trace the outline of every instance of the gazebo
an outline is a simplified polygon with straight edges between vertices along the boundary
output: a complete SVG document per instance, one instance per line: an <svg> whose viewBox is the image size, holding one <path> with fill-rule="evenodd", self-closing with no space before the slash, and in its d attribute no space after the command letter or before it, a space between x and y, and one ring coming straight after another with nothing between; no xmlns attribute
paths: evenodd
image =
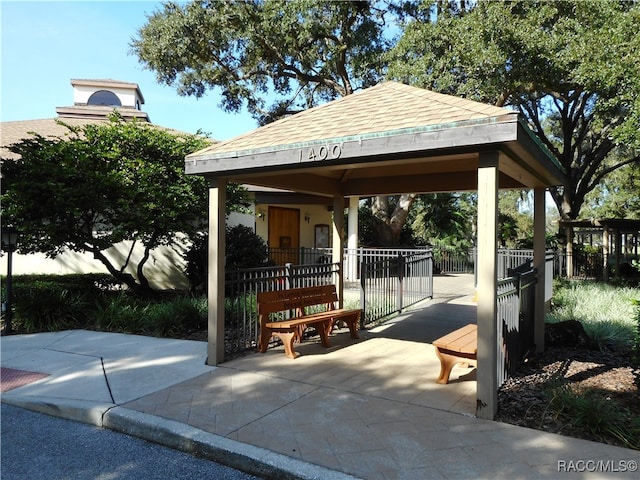
<svg viewBox="0 0 640 480"><path fill-rule="evenodd" d="M497 320L497 226L498 189L533 189L535 193L534 264L540 278L544 279L545 259L545 188L564 184L564 173L554 157L544 149L516 112L393 82L386 82L275 122L190 155L186 159L186 173L206 176L210 180L208 294L209 309L208 338L208 364L222 363L224 352L225 205L226 185L228 181L330 197L335 212L344 211L348 199L351 211L362 196L478 190L477 322L478 326L477 412L480 417L493 418L497 410L498 325ZM337 286L341 299L343 290L343 215L333 215L333 262L338 264L342 274ZM536 312L535 343L542 350L544 342L544 281L536 285Z"/></svg>

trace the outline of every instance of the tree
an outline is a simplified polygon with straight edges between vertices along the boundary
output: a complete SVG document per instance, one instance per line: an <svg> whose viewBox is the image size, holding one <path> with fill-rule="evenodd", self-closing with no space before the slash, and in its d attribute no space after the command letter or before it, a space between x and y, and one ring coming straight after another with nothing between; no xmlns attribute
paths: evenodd
<svg viewBox="0 0 640 480"><path fill-rule="evenodd" d="M499 216L498 221L499 225L498 230L499 241L502 247L511 248L533 248L534 224L532 202L533 204L532 191L528 190L508 190L499 192Z"/></svg>
<svg viewBox="0 0 640 480"><path fill-rule="evenodd" d="M477 214L475 194L465 193L440 193L438 194L423 194L418 197L411 214L411 223L414 234L428 244L467 249L475 243L474 235L475 229L474 220Z"/></svg>
<svg viewBox="0 0 640 480"><path fill-rule="evenodd" d="M585 218L617 218L640 219L640 163L632 163L624 166L608 175L585 199L586 205Z"/></svg>
<svg viewBox="0 0 640 480"><path fill-rule="evenodd" d="M389 77L444 93L517 109L524 116L542 144L554 154L568 174L568 184L550 189L562 220L578 218L586 195L612 172L625 165L640 162L636 149L640 144L640 36L636 33L640 20L640 9L637 2L565 1L533 1L527 2L495 1L477 3L474 7L433 9L428 2L422 16L433 21L417 21L409 16L401 39L390 56ZM625 145L629 156L623 157L610 155L618 145Z"/></svg>
<svg viewBox="0 0 640 480"><path fill-rule="evenodd" d="M2 215L4 223L20 225L22 234L20 249L22 253L43 252L52 258L66 250L90 253L105 266L114 277L137 293L149 293L151 289L143 270L154 248L180 241L180 233L188 238L201 228L207 212L208 186L204 178L184 174L184 156L208 144L204 138L192 135L175 135L157 127L137 121L129 122L114 114L108 123L71 127L66 137L54 138L36 135L8 147L19 159L2 159L3 190L2 199ZM108 256L105 250L123 241L131 241L131 249L126 258L120 259ZM135 259L132 255L136 243L145 247L141 258ZM230 201L238 201L241 191L232 186ZM129 265L136 261L135 276L127 272Z"/></svg>
<svg viewBox="0 0 640 480"><path fill-rule="evenodd" d="M385 67L383 54L389 47L387 23L392 17L388 3L362 1L336 2L305 0L253 0L216 2L195 1L182 6L169 1L162 9L152 14L131 43L132 51L145 67L155 72L158 83L176 87L179 94L203 97L209 89L220 89L223 98L221 106L225 111L238 112L245 106L261 125L376 84L383 78ZM388 244L397 244L415 195L404 195L397 202L379 196L373 204L373 214L379 221L381 238ZM395 209L387 208L393 202Z"/></svg>
<svg viewBox="0 0 640 480"><path fill-rule="evenodd" d="M306 0L219 1L193 1L185 5L167 2L161 11L154 12L131 43L132 51L145 67L155 72L157 82L176 87L180 94L201 97L210 89L219 88L223 94L222 107L225 111L238 112L246 104L250 113L262 124L312 107L377 83L381 77L380 57L386 46L383 34L385 12L374 7L368 2L330 2ZM267 96L273 102L267 106Z"/></svg>

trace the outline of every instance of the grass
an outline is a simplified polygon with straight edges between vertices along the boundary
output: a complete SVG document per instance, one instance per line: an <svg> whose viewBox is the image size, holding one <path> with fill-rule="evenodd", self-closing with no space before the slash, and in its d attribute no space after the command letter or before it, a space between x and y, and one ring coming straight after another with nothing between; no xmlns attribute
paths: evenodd
<svg viewBox="0 0 640 480"><path fill-rule="evenodd" d="M612 346L621 346L632 347L635 338L637 325L634 319L634 302L640 299L640 288L618 287L602 283L582 281L555 280L554 285L554 291L551 311L545 320L549 323L555 323L568 320L576 320L580 322L591 339L601 348Z"/></svg>

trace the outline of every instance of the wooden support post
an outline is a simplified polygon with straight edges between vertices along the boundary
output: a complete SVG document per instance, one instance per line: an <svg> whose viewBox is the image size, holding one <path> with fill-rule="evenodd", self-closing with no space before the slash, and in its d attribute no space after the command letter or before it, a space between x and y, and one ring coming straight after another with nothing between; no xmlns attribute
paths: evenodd
<svg viewBox="0 0 640 480"><path fill-rule="evenodd" d="M604 281L607 282L610 276L609 260L610 248L610 242L609 227L604 225L603 230L603 240L602 244L603 262L603 269Z"/></svg>
<svg viewBox="0 0 640 480"><path fill-rule="evenodd" d="M211 184L209 202L209 233L208 256L208 330L207 365L218 365L224 361L224 351L225 331L224 318L225 290L224 286L225 280L225 227L226 217L225 213L226 195L226 180L218 180Z"/></svg>
<svg viewBox="0 0 640 480"><path fill-rule="evenodd" d="M534 267L537 271L537 281L535 289L535 295L534 340L537 352L544 352L545 306L546 260L546 212L545 197L546 193L544 188L536 188L534 191L534 256L533 263Z"/></svg>
<svg viewBox="0 0 640 480"><path fill-rule="evenodd" d="M497 325L497 244L499 157L497 152L480 153L478 172L478 279L478 298L477 315L478 335L477 358L477 404L476 415L480 418L493 420L497 412L498 370L498 347L500 340Z"/></svg>

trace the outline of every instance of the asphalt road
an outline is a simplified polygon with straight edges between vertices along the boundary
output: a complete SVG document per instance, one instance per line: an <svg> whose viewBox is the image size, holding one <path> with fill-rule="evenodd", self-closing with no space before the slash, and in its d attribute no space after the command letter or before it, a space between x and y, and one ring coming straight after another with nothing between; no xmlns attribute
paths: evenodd
<svg viewBox="0 0 640 480"><path fill-rule="evenodd" d="M0 476L3 480L67 480L131 480L135 479L148 480L212 479L221 480L249 480L258 478L222 465L116 432L95 427L2 404L0 437L1 453Z"/></svg>

